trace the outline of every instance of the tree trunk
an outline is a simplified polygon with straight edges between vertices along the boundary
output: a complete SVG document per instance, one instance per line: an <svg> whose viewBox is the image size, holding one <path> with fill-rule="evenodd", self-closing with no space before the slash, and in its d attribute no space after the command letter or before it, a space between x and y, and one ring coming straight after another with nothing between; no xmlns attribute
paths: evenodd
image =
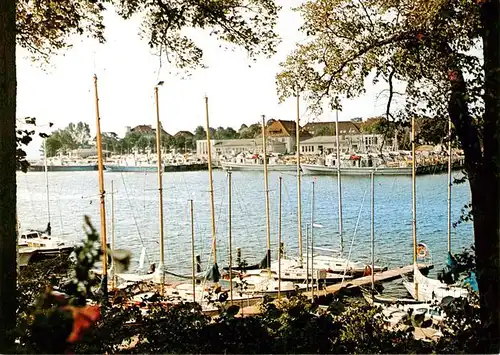
<svg viewBox="0 0 500 355"><path fill-rule="evenodd" d="M5 352L10 343L6 336L6 332L14 329L16 322L16 311L17 307L16 294L16 279L17 275L16 260L17 233L16 228L16 133L15 129L16 97L15 31L15 0L1 0L0 5L0 168L0 296L0 352Z"/></svg>
<svg viewBox="0 0 500 355"><path fill-rule="evenodd" d="M483 160L480 169L470 181L471 186L475 237L477 274L480 294L481 312L481 321L485 331L484 346L481 350L485 352L499 353L500 349L500 212L500 200L500 85L500 0L487 0L481 6L481 18L485 83L484 99L485 111L483 117Z"/></svg>

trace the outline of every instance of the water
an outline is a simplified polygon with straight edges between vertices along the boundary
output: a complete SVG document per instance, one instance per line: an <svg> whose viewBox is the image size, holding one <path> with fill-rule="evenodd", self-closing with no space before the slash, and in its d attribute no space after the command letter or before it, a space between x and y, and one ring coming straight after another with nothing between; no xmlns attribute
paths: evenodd
<svg viewBox="0 0 500 355"><path fill-rule="evenodd" d="M188 199L194 199L195 237L195 253L201 255L204 266L211 264L211 235L208 172L164 173L165 241L166 266L178 272L190 273L191 233ZM116 247L133 251L133 270L137 267L142 246L147 250L147 263L159 261L158 227L158 201L157 178L156 173L120 173L104 172L109 242L110 238L111 182L114 181ZM411 177L375 177L375 249L376 263L394 267L412 263L411 204ZM80 241L85 238L83 227L83 216L88 215L98 231L100 226L99 211L98 172L50 172L49 178L51 222L53 235L62 235L70 241ZM251 264L265 256L266 236L264 181L262 172L233 172L233 210L232 217L234 254L237 247L241 247L243 256ZM442 269L446 260L447 240L447 175L442 174L417 177L417 226L418 240L426 243L431 250L436 270ZM345 251L352 253L353 259L370 262L370 177L342 177L344 239ZM311 187L315 180L315 223L324 226L314 230L315 245L339 249L337 180L335 176L302 177L302 210L304 233L306 223L310 223ZM297 194L295 173L271 172L269 176L272 248L276 252L278 223L278 177L283 176L283 241L288 252L294 254L298 250L297 231ZM44 173L18 173L18 214L22 228L44 229L48 220ZM218 266L225 266L228 258L227 237L227 174L220 169L213 172L217 239ZM452 249L457 252L473 243L472 223L465 223L452 230ZM462 206L469 202L469 188L467 184L452 186L452 221L458 220Z"/></svg>

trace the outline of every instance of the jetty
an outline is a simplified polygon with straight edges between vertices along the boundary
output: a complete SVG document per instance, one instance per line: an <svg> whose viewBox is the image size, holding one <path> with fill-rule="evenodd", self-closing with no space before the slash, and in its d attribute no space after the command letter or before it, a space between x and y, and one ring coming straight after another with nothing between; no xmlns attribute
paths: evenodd
<svg viewBox="0 0 500 355"><path fill-rule="evenodd" d="M349 280L343 283L331 285L321 290L314 290L314 296L317 297L325 296L330 294L334 294L344 288L357 288L357 287L370 285L373 277L369 275ZM405 266L386 270L381 272L375 273L374 277L375 283L391 281L401 277L402 275L412 273L413 271L413 264ZM423 271L427 271L435 267L431 264L417 264L418 268ZM310 290L301 294L309 298L312 298L313 294Z"/></svg>

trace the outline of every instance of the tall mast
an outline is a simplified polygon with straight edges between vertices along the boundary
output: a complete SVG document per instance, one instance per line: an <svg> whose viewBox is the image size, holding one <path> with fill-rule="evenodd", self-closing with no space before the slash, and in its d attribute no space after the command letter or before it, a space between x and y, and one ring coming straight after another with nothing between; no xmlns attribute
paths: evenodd
<svg viewBox="0 0 500 355"><path fill-rule="evenodd" d="M212 158L210 138L209 114L208 103L208 98L206 95L205 98L206 124L207 144L208 162L209 180L210 203L211 209L211 222L212 244L213 256L214 260L214 264L218 263L217 262L216 236L215 222L214 199L214 194L212 172Z"/></svg>
<svg viewBox="0 0 500 355"><path fill-rule="evenodd" d="M265 193L266 215L266 230L267 252L266 256L267 260L267 271L270 276L270 259L271 249L270 226L270 222L269 199L268 175L267 158L267 153L266 144L267 146L266 137L266 130L265 117L266 116L262 115L262 133L263 145L264 167L264 175Z"/></svg>
<svg viewBox="0 0 500 355"><path fill-rule="evenodd" d="M311 210L311 261L311 268L312 292L311 294L314 300L314 246L314 214L315 192L315 183L313 180L312 185L312 189Z"/></svg>
<svg viewBox="0 0 500 355"><path fill-rule="evenodd" d="M282 185L282 178L280 175L279 180L279 205L278 216L279 220L278 227L278 299L282 298L281 297L281 261L282 245L281 247L282 239Z"/></svg>
<svg viewBox="0 0 500 355"><path fill-rule="evenodd" d="M375 209L374 200L374 171L372 171L371 174L371 260L371 276L372 292L374 289L374 272L375 268L374 267L375 252L374 231L374 213Z"/></svg>
<svg viewBox="0 0 500 355"><path fill-rule="evenodd" d="M116 246L115 243L115 230L114 201L114 182L115 181L111 180L111 250L114 252ZM115 276L116 272L115 268L116 268L114 259L113 257L111 261L112 263L111 269L112 273L111 280L112 289L114 289L116 285L116 278Z"/></svg>
<svg viewBox="0 0 500 355"><path fill-rule="evenodd" d="M452 177L451 173L452 163L452 139L451 135L452 129L452 123L450 118L448 121L448 194L447 199L448 209L447 214L448 224L447 229L448 227L447 235L448 233L448 253L451 253L451 199Z"/></svg>
<svg viewBox="0 0 500 355"><path fill-rule="evenodd" d="M228 177L228 235L229 257L229 269L230 297L231 305L233 302L233 284L232 277L233 279L232 272L232 171L227 171Z"/></svg>
<svg viewBox="0 0 500 355"><path fill-rule="evenodd" d="M194 241L195 243L194 234L194 212L193 199L189 200L190 208L190 212L191 234L191 246L192 268L192 282L193 298L193 302L196 302L196 269L195 258Z"/></svg>
<svg viewBox="0 0 500 355"><path fill-rule="evenodd" d="M164 281L165 276L164 269L164 263L165 259L164 252L164 223L163 200L163 184L162 180L163 170L161 146L161 140L162 128L160 120L159 108L158 89L158 84L154 89L155 98L156 114L156 139L157 161L158 194L159 202L159 233L160 255L159 269L161 276L161 292L163 295Z"/></svg>
<svg viewBox="0 0 500 355"><path fill-rule="evenodd" d="M337 166L337 170L338 180L337 178L338 186L338 218L339 222L338 223L340 242L341 253L343 254L344 249L343 230L343 226L342 215L343 217L342 208L342 196L341 181L340 158L340 138L339 134L338 115L338 108L336 111L336 150L337 160L336 158Z"/></svg>
<svg viewBox="0 0 500 355"><path fill-rule="evenodd" d="M107 302L108 291L107 288L107 252L106 223L105 200L104 178L103 173L104 168L103 166L102 145L100 123L99 103L98 90L97 77L94 73L95 104L96 118L96 136L98 159L98 175L99 179L100 201L101 236L101 248L103 253L102 262L102 274L101 289L104 302Z"/></svg>
<svg viewBox="0 0 500 355"><path fill-rule="evenodd" d="M298 236L299 258L300 266L302 266L303 261L302 238L302 218L301 195L301 183L300 150L300 95L297 89L296 100L296 143L297 177L297 199L298 209L297 213L298 219Z"/></svg>
<svg viewBox="0 0 500 355"><path fill-rule="evenodd" d="M47 160L47 156L46 137L44 140L44 166L46 185L46 189L47 205L48 223L50 226L51 219L50 208L49 187L48 171ZM48 229L48 234L50 237L51 233L51 232L50 228L46 228Z"/></svg>
<svg viewBox="0 0 500 355"><path fill-rule="evenodd" d="M413 248L413 253L414 269L418 268L417 263L417 242L416 219L416 165L415 142L415 121L414 116L412 116L411 125L411 138L412 160L412 226ZM418 299L418 284L414 276L415 298Z"/></svg>

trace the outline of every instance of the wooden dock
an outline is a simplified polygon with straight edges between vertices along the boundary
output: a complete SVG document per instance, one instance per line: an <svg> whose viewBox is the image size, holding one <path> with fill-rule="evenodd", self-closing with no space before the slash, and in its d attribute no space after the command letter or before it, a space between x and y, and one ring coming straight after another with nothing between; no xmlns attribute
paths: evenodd
<svg viewBox="0 0 500 355"><path fill-rule="evenodd" d="M322 290L314 290L314 296L318 297L323 296L330 294L334 294L343 288L356 288L362 286L370 285L372 279L371 275L367 276L354 279L348 280L343 283L331 285ZM394 280L400 277L404 274L407 274L413 272L413 264L402 267L388 270L381 272L375 273L375 283ZM418 268L423 271L429 270L433 268L433 265L429 264L418 264ZM312 291L302 293L302 295L312 298Z"/></svg>

